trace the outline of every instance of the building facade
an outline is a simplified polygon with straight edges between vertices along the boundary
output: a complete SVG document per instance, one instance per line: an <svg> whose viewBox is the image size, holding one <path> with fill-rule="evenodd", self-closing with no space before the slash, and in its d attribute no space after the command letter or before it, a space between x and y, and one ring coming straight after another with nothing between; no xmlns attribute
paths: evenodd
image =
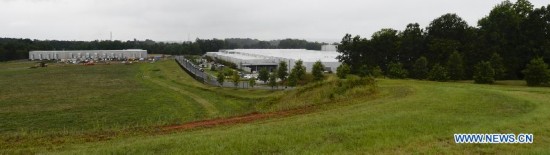
<svg viewBox="0 0 550 155"><path fill-rule="evenodd" d="M29 60L64 60L77 59L81 60L86 59L141 59L141 58L145 59L148 55L146 50L136 49L128 49L124 50L85 50L63 51L29 51Z"/></svg>
<svg viewBox="0 0 550 155"><path fill-rule="evenodd" d="M325 71L330 71L335 72L337 67L341 64L336 57L340 54L335 51L322 51L299 49L234 49L232 50L221 50L218 52L207 52L207 56L226 61L231 62L237 65L240 69L253 71L257 71L262 68L266 68L271 69L276 68L281 61L286 61L290 69L294 67L296 61L302 60L307 72L311 72L313 64L317 61L321 61L325 67Z"/></svg>

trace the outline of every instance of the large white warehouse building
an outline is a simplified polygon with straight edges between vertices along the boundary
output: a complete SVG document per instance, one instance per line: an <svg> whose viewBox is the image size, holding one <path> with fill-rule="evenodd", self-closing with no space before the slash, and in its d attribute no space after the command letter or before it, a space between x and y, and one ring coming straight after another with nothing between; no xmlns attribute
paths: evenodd
<svg viewBox="0 0 550 155"><path fill-rule="evenodd" d="M29 51L29 60L62 60L67 59L65 60L72 59L134 59L147 58L147 51L139 49L128 49L124 50L85 50L63 51Z"/></svg>
<svg viewBox="0 0 550 155"><path fill-rule="evenodd" d="M322 51L299 49L235 49L231 50L221 50L218 52L207 52L206 56L208 56L227 61L234 63L240 68L246 70L257 71L263 67L272 68L277 67L280 61L284 61L288 64L290 69L294 67L296 61L301 60L306 68L307 72L311 72L313 64L317 61L321 61L324 65L326 71L331 71L335 72L337 67L341 64L337 59L339 53L335 51Z"/></svg>

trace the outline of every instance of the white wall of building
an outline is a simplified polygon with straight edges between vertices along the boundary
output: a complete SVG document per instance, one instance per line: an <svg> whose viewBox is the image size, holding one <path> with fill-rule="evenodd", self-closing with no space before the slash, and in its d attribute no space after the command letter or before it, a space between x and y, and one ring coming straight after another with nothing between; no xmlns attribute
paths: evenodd
<svg viewBox="0 0 550 155"><path fill-rule="evenodd" d="M237 49L233 50L221 50L218 52L209 52L205 55L212 57L220 59L234 63L239 66L242 64L251 65L278 65L279 61L283 61L288 62L289 68L293 68L297 60L302 60L307 72L311 72L312 67L315 62L319 60L326 66L324 67L329 67L331 71L335 72L337 68L341 63L335 58L340 54L334 51L317 51L301 49Z"/></svg>
<svg viewBox="0 0 550 155"><path fill-rule="evenodd" d="M147 58L147 51L145 50L131 49L133 50L89 50L67 51L29 51L29 60L51 60L72 59L94 59L115 58L132 59Z"/></svg>
<svg viewBox="0 0 550 155"><path fill-rule="evenodd" d="M337 45L322 45L321 50L322 51L337 51Z"/></svg>

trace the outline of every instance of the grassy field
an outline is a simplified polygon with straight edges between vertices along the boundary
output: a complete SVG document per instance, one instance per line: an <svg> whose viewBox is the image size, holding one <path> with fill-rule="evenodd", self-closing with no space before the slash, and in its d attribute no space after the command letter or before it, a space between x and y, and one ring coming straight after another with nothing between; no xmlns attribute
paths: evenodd
<svg viewBox="0 0 550 155"><path fill-rule="evenodd" d="M468 83L446 83L410 80L391 80L379 79L376 90L366 87L356 87L337 94L333 80L286 92L255 91L207 87L192 80L171 61L164 61L159 63L149 64L90 66L55 66L33 70L27 68L28 62L0 63L0 104L1 134L0 154L5 153L99 154L284 154L355 154L360 153L405 154L413 153L428 154L452 153L457 154L515 154L519 153L534 154L550 154L550 88L533 88L522 86L521 82L506 81L496 85L479 85ZM314 105L314 110L304 114L260 120L254 122L157 134L153 134L158 126L188 122L196 120L233 116L254 112L269 112ZM452 136L456 133L531 133L535 135L534 144L455 144Z"/></svg>
<svg viewBox="0 0 550 155"><path fill-rule="evenodd" d="M24 148L31 146L41 146L50 147L52 143L75 143L108 139L122 135L139 133L153 129L158 126L181 123L212 118L232 116L255 111L254 104L258 96L270 94L270 91L254 91L210 88L196 82L188 76L172 61L165 61L153 64L140 64L126 65L120 64L88 66L52 64L47 68L27 69L35 63L25 61L0 63L0 121L1 149Z"/></svg>

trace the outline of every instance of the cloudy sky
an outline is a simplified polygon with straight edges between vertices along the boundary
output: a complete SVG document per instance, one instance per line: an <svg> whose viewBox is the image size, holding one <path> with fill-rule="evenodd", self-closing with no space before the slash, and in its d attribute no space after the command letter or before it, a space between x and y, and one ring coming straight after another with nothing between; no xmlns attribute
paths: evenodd
<svg viewBox="0 0 550 155"><path fill-rule="evenodd" d="M161 41L184 41L196 38L256 38L264 40L291 38L306 39L316 41L336 42L347 33L369 36L382 28L391 28L402 30L408 23L417 22L423 27L427 26L430 21L446 13L456 13L463 18L471 25L477 25L477 20L488 14L492 7L501 2L500 0L325 0L0 0L0 37L67 40L104 40L109 39L111 31L115 40L150 39ZM530 0L537 7L548 5L549 0Z"/></svg>

